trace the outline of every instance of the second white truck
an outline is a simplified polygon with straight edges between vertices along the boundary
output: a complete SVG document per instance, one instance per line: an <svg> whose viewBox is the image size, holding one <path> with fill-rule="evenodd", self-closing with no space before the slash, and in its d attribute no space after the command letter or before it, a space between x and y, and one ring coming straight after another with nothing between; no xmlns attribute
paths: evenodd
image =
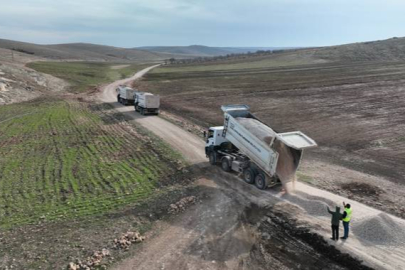
<svg viewBox="0 0 405 270"><path fill-rule="evenodd" d="M117 101L122 104L125 105L129 105L134 104L134 95L137 91L129 87L125 86L120 86L116 89L117 95Z"/></svg>
<svg viewBox="0 0 405 270"><path fill-rule="evenodd" d="M244 181L250 184L254 184L260 189L265 189L271 186L289 181L293 178L301 160L304 149L318 146L313 140L301 132L297 131L284 133L277 133L251 113L247 105L228 105L220 107L224 113L224 126L214 127L209 128L208 133L205 134L206 140L205 152L211 164L215 164L220 163L223 171L235 171L243 174Z"/></svg>
<svg viewBox="0 0 405 270"><path fill-rule="evenodd" d="M160 96L158 95L154 95L150 93L144 92L136 92L134 96L134 103L135 111L139 111L142 115L149 114L154 114L158 115L159 114L160 102Z"/></svg>

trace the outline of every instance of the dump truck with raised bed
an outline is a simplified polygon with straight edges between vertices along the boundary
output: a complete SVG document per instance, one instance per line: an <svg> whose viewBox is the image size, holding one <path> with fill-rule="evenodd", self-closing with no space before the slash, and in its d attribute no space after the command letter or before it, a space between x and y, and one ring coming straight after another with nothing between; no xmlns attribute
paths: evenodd
<svg viewBox="0 0 405 270"><path fill-rule="evenodd" d="M245 105L228 105L220 107L224 113L224 126L212 127L205 133L206 141L205 151L210 163L215 164L220 163L223 170L228 172L233 171L241 173L245 182L256 185L260 189L264 189L281 183L285 183L295 180L295 174L301 160L304 148L305 149L317 146L314 140L299 131L283 133L278 133L265 124L250 112L249 106Z"/></svg>
<svg viewBox="0 0 405 270"><path fill-rule="evenodd" d="M116 88L117 96L117 101L122 104L125 105L129 105L134 104L134 95L137 91L129 87L125 86L118 86L118 88Z"/></svg>
<svg viewBox="0 0 405 270"><path fill-rule="evenodd" d="M160 101L160 96L158 95L153 95L152 93L142 92L136 92L134 96L134 103L135 111L139 111L142 115L149 114L154 114L158 115L159 113Z"/></svg>

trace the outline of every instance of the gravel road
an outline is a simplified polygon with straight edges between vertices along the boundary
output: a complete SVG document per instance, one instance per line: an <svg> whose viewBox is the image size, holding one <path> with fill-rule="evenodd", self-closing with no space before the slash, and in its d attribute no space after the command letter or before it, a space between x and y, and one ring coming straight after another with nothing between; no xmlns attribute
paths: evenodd
<svg viewBox="0 0 405 270"><path fill-rule="evenodd" d="M187 161L193 164L207 161L205 160L205 154L200 150L204 148L204 143L200 138L157 116L144 116L134 112L134 106L123 106L117 102L116 93L115 89L120 85L130 84L130 82L140 78L150 70L160 65L156 65L140 71L133 76L129 78L117 81L103 87L102 92L100 96L100 100L106 103L113 105L115 109L122 113L128 117L133 119L140 124L163 139L187 158Z"/></svg>
<svg viewBox="0 0 405 270"><path fill-rule="evenodd" d="M302 221L312 225L313 231L321 235L338 249L364 261L368 265L377 269L405 269L405 220L393 216L354 201L350 201L346 198L297 182L295 194L286 195L275 189L264 191L254 190L231 175L238 184L247 187L239 190L243 193L262 204L274 205L276 201L283 201L299 206L302 210L302 214L298 218ZM235 269L235 255L242 257L246 255L252 243L249 239L249 233L234 219L235 228L229 228L230 235L224 247L217 237L214 245L203 237L211 235L207 233L221 224L216 221L222 217L230 221L240 214L228 197L215 197L208 206L202 206L197 209L192 209L183 216L188 219L179 221L179 226L168 224L164 225L161 232L152 240L144 244L139 257L129 258L116 268L119 269ZM116 109L130 117L163 139L182 154L190 164L206 163L204 151L204 142L196 136L156 116L141 116L133 111L133 107L124 107L116 102L115 88L121 84L126 84L141 77L156 65L139 72L130 78L118 81L104 87L100 97L101 101L112 104ZM343 201L352 205L353 213L350 238L345 241L331 242L330 237L330 217L326 210L327 204L331 207L337 204L341 205ZM227 256L218 265L217 258L212 252L222 255L232 246L231 256ZM201 244L201 254L195 246L199 243L211 243L211 245ZM225 231L227 226L218 228ZM185 253L187 249L195 252ZM237 249L232 245L240 245ZM215 258L210 261L206 258ZM216 186L212 185L214 191Z"/></svg>

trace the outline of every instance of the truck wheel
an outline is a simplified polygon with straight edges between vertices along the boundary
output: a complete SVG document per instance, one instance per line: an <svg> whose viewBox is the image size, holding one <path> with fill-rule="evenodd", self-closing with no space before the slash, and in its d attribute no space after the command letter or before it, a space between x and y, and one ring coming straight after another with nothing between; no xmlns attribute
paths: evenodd
<svg viewBox="0 0 405 270"><path fill-rule="evenodd" d="M249 168L248 168L244 170L243 175L244 181L249 184L253 184L255 181L255 171L253 169Z"/></svg>
<svg viewBox="0 0 405 270"><path fill-rule="evenodd" d="M143 108L140 108L140 111L141 115L145 115L145 113Z"/></svg>
<svg viewBox="0 0 405 270"><path fill-rule="evenodd" d="M120 102L120 95L117 95L117 102Z"/></svg>
<svg viewBox="0 0 405 270"><path fill-rule="evenodd" d="M211 165L215 165L216 163L216 156L215 152L211 152L209 155L209 161Z"/></svg>
<svg viewBox="0 0 405 270"><path fill-rule="evenodd" d="M123 105L126 106L127 104L127 100L125 99L123 99Z"/></svg>
<svg viewBox="0 0 405 270"><path fill-rule="evenodd" d="M137 111L138 113L139 110L138 106L136 104L134 105L135 111Z"/></svg>
<svg viewBox="0 0 405 270"><path fill-rule="evenodd" d="M262 190L266 189L267 187L267 183L265 175L263 173L259 173L255 178L255 183L256 187Z"/></svg>
<svg viewBox="0 0 405 270"><path fill-rule="evenodd" d="M222 169L226 172L230 172L231 170L231 169L228 158L223 158L221 162L221 165Z"/></svg>

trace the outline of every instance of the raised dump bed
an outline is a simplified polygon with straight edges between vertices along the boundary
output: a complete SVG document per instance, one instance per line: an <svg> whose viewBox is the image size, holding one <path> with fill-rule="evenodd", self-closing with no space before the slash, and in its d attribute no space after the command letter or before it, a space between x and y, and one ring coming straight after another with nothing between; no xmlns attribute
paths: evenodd
<svg viewBox="0 0 405 270"><path fill-rule="evenodd" d="M278 133L262 122L249 111L249 107L245 105L230 105L221 107L224 112L224 127L209 128L206 147L206 153L209 158L211 163L221 162L222 168L226 171L232 170L243 173L245 181L252 184L254 183L259 189L264 189L268 186L272 186L280 182L284 184L294 179L295 173L301 160L303 149L317 146L313 140L301 132L297 131L285 133Z"/></svg>

